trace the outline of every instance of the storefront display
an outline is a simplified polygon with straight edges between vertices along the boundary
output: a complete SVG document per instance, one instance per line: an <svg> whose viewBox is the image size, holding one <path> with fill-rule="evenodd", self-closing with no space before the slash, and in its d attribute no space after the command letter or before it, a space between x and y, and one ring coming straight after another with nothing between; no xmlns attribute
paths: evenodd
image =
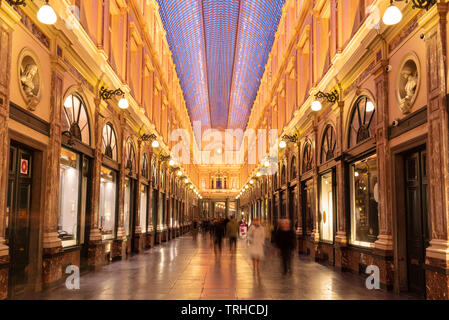
<svg viewBox="0 0 449 320"><path fill-rule="evenodd" d="M372 247L377 238L378 232L378 181L377 158L375 155L360 161L353 163L350 167L351 181L350 185L351 207L351 242L356 245L370 247Z"/></svg>
<svg viewBox="0 0 449 320"><path fill-rule="evenodd" d="M80 195L80 177L81 173L80 166L80 156L76 153L75 153L63 148L61 149L60 164L60 192L59 201L58 224L58 232L60 239L61 237L63 247L73 246L77 244L78 228L78 219Z"/></svg>
<svg viewBox="0 0 449 320"><path fill-rule="evenodd" d="M103 240L108 239L113 239L114 237L116 217L116 206L117 184L117 176L116 172L106 167L102 166L101 171L100 196L100 221L99 225L100 231L102 235Z"/></svg>
<svg viewBox="0 0 449 320"><path fill-rule="evenodd" d="M320 240L329 242L333 242L334 230L334 204L333 181L333 172L329 172L320 176L320 200L319 204L320 224Z"/></svg>
<svg viewBox="0 0 449 320"><path fill-rule="evenodd" d="M140 225L142 233L146 233L147 231L147 218L148 214L147 210L148 204L148 187L145 185L141 185L140 192Z"/></svg>

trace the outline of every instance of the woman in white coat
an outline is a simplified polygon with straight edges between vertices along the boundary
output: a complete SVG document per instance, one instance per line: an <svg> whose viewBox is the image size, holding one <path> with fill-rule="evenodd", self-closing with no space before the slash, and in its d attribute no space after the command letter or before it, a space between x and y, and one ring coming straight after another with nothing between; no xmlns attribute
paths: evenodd
<svg viewBox="0 0 449 320"><path fill-rule="evenodd" d="M260 261L264 256L265 233L265 229L260 223L260 221L257 217L253 222L248 232L249 248L249 253L252 259L253 265L253 270L260 274Z"/></svg>

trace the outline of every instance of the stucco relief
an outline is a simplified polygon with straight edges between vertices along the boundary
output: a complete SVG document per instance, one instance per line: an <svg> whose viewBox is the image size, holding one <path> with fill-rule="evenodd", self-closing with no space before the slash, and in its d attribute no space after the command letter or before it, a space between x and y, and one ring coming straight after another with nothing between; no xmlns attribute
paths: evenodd
<svg viewBox="0 0 449 320"><path fill-rule="evenodd" d="M19 56L18 63L19 87L26 104L27 108L34 112L41 99L42 85L41 69L39 65L35 54L29 49L25 47Z"/></svg>
<svg viewBox="0 0 449 320"><path fill-rule="evenodd" d="M399 103L399 107L402 113L406 114L410 113L417 96L419 88L420 80L419 63L417 58L415 54L410 54L404 59L402 64L398 75L397 88L397 96Z"/></svg>

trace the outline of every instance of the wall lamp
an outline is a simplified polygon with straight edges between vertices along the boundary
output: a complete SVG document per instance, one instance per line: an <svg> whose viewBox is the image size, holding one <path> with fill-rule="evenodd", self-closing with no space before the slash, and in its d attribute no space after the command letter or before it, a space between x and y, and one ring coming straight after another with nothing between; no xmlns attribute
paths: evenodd
<svg viewBox="0 0 449 320"><path fill-rule="evenodd" d="M26 6L27 4L26 5L26 0L6 0L7 3L12 6Z"/></svg>
<svg viewBox="0 0 449 320"><path fill-rule="evenodd" d="M382 20L383 20L384 24L389 25L394 25L399 23L402 19L402 14L399 8L397 8L394 4L395 1L399 2L401 1L405 1L405 3L409 3L409 0L391 0L390 5L385 12ZM427 12L436 2L436 0L411 0L412 4L413 4L412 8L415 9L425 9Z"/></svg>
<svg viewBox="0 0 449 320"><path fill-rule="evenodd" d="M311 105L312 111L319 111L322 109L322 105L320 101L318 100L323 99L324 99L328 101L330 103L335 103L339 98L339 96L337 90L334 90L333 92L327 93L320 91L315 95L316 100L312 102L312 107Z"/></svg>
<svg viewBox="0 0 449 320"><path fill-rule="evenodd" d="M49 0L45 0L45 4L40 8L37 14L37 17L40 22L44 24L51 25L55 24L57 20L57 16L54 10L49 4ZM23 6L25 7L27 5L26 0L6 0L7 3L12 6Z"/></svg>
<svg viewBox="0 0 449 320"><path fill-rule="evenodd" d="M284 135L282 138L282 139L292 143L297 143L298 139L298 134L295 133L294 135Z"/></svg>
<svg viewBox="0 0 449 320"><path fill-rule="evenodd" d="M105 87L101 87L100 92L100 98L104 100L108 100L115 96L122 96L118 104L119 108L123 109L127 109L129 106L128 100L125 97L125 92L119 88L120 89L113 90L109 90Z"/></svg>

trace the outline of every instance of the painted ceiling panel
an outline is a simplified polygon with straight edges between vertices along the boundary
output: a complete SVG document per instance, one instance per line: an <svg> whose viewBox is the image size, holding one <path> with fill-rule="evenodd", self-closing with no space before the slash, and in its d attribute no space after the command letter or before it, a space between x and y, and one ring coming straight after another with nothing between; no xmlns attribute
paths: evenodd
<svg viewBox="0 0 449 320"><path fill-rule="evenodd" d="M162 20L167 33L167 37L181 83L189 113L192 121L201 121L202 127L223 128L238 128L245 129L255 99L281 16L284 0L158 0Z"/></svg>

